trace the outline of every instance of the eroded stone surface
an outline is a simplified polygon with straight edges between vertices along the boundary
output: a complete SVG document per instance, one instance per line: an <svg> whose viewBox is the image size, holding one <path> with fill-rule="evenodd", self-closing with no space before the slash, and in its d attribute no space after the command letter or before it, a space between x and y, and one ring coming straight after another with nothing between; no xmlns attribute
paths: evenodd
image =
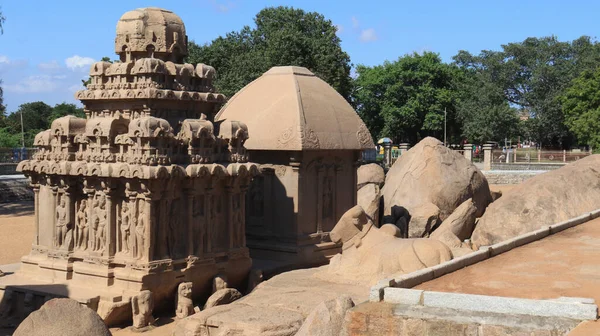
<svg viewBox="0 0 600 336"><path fill-rule="evenodd" d="M439 208L439 220L444 221L461 204L471 197L477 209L477 217L481 215L492 200L488 184L483 174L470 162L457 152L445 147L439 140L429 137L424 139L399 158L387 173L383 194L385 206L383 215L393 217L394 207L400 207L407 210L404 215L408 220L417 208L430 203ZM409 231L414 235L410 237L420 237L423 233L428 234L426 226L428 221L422 221L417 228L408 221ZM395 223L399 218L388 218L385 222Z"/></svg>
<svg viewBox="0 0 600 336"><path fill-rule="evenodd" d="M452 254L448 247L438 240L426 238L416 239L402 239L397 237L396 231L376 228L368 218L362 208L357 205L345 213L330 234L332 241L342 244L342 253L337 255L332 258L329 266L319 276L326 278L334 278L338 281L344 281L360 284L373 284L381 279L387 278L391 275L407 273L435 265L452 259Z"/></svg>
<svg viewBox="0 0 600 336"><path fill-rule="evenodd" d="M381 193L380 188L377 184L367 184L358 190L357 195L357 204L363 208L367 214L373 221L377 226L379 223L379 209L381 197Z"/></svg>
<svg viewBox="0 0 600 336"><path fill-rule="evenodd" d="M384 170L379 164L373 163L362 165L357 169L357 185L359 189L368 184L375 184L382 188L385 181L385 175Z"/></svg>
<svg viewBox="0 0 600 336"><path fill-rule="evenodd" d="M597 168L600 164L600 155L592 155L556 170L537 175L516 186L492 203L480 219L471 239L473 243L479 246L491 245L522 234L569 219L600 208L600 190L597 186L600 182L600 172Z"/></svg>
<svg viewBox="0 0 600 336"><path fill-rule="evenodd" d="M52 299L44 304L40 309L30 314L19 326L14 333L15 336L52 336L75 335L104 336L110 336L111 334L101 318L92 310L84 306L73 300L67 299Z"/></svg>
<svg viewBox="0 0 600 336"><path fill-rule="evenodd" d="M454 212L445 220L439 226L430 236L432 238L438 238L445 231L452 232L461 242L470 237L474 228L477 210L474 203L469 199L456 208Z"/></svg>
<svg viewBox="0 0 600 336"><path fill-rule="evenodd" d="M204 308L205 310L212 307L228 304L234 302L242 297L241 293L235 289L231 288L225 288L217 291L210 296L206 302Z"/></svg>
<svg viewBox="0 0 600 336"><path fill-rule="evenodd" d="M354 303L350 297L346 296L342 296L334 300L325 301L317 306L308 316L300 329L295 336L338 336L342 330L342 326L346 312L354 306Z"/></svg>

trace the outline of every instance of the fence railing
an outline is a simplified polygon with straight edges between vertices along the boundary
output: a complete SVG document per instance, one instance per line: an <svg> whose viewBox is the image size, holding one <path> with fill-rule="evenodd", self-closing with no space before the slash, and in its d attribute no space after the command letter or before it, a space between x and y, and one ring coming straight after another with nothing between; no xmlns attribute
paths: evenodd
<svg viewBox="0 0 600 336"><path fill-rule="evenodd" d="M30 159L37 150L36 148L0 148L0 163L17 163L24 160Z"/></svg>
<svg viewBox="0 0 600 336"><path fill-rule="evenodd" d="M496 149L492 150L492 163L568 163L573 162L591 155L592 153L578 150L566 151L568 150L555 150L517 149L513 148L509 150Z"/></svg>

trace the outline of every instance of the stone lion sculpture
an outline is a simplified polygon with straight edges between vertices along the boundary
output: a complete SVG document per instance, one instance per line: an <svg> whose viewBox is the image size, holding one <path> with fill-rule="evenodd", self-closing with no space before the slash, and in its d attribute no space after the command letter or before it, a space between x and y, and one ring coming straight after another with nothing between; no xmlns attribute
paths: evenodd
<svg viewBox="0 0 600 336"><path fill-rule="evenodd" d="M342 244L342 252L331 259L330 264L325 271L329 278L333 274L351 281L360 283L371 284L390 275L408 273L439 264L452 259L451 250L443 243L437 240L426 238L406 239L398 238L402 235L400 231L394 224L387 224L379 228L375 227L361 206L357 205L349 210L343 215L330 233L331 241Z"/></svg>

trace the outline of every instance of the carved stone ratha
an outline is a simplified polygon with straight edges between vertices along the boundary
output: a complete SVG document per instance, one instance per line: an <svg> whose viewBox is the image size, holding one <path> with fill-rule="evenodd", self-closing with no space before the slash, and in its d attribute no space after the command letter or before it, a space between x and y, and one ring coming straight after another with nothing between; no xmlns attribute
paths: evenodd
<svg viewBox="0 0 600 336"><path fill-rule="evenodd" d="M31 253L23 258L18 275L50 283L61 283L81 294L81 302L92 302L94 298L117 304L136 296L143 290L151 290L156 304L174 301L177 286L184 281L209 291L214 277L222 273L231 287L244 287L251 262L245 243L245 194L253 177L259 173L257 165L249 162L244 145L249 136L248 126L231 119L214 123L214 115L227 98L214 92L215 69L205 64L184 64L183 59L187 52L187 38L182 20L171 12L156 8L144 8L125 13L118 23L115 49L121 61L93 63L90 70L90 85L74 94L84 105L85 119L67 115L53 121L50 129L39 133L33 142L38 149L31 160L22 161L17 168L30 178L35 197L35 235ZM210 295L199 290L193 294L203 298Z"/></svg>

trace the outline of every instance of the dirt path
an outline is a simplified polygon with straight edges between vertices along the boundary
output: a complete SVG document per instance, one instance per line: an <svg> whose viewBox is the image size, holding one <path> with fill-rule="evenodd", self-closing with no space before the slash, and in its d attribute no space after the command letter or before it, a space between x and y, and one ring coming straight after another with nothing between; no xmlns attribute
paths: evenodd
<svg viewBox="0 0 600 336"><path fill-rule="evenodd" d="M0 265L15 263L19 262L21 257L29 253L33 239L34 232L33 201L24 202L4 203L0 204Z"/></svg>

